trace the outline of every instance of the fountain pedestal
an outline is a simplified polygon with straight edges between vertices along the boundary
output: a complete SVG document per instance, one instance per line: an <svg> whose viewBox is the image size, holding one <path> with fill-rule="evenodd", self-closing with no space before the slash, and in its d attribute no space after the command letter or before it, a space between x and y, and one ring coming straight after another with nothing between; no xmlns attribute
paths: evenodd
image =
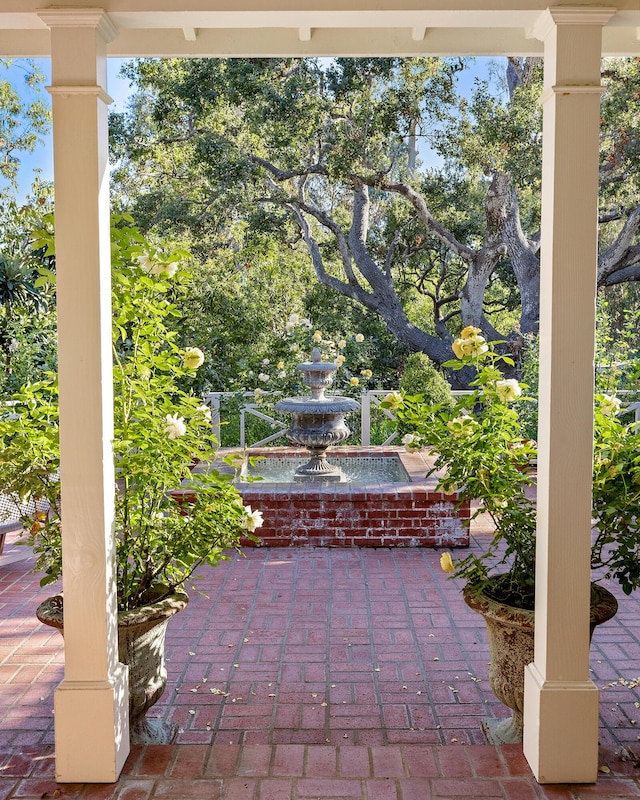
<svg viewBox="0 0 640 800"><path fill-rule="evenodd" d="M298 370L303 373L303 382L311 391L311 396L287 398L275 404L274 409L292 415L292 423L286 434L289 441L293 444L304 446L310 451L311 457L309 461L297 469L294 476L295 481L339 481L345 479L341 469L333 465L327 460L326 453L327 448L345 440L351 433L344 420L345 414L358 409L360 404L350 398L335 396L324 397L325 388L331 385L337 366L333 363L321 361L321 355L318 348L314 348L311 354L311 361L298 365Z"/></svg>

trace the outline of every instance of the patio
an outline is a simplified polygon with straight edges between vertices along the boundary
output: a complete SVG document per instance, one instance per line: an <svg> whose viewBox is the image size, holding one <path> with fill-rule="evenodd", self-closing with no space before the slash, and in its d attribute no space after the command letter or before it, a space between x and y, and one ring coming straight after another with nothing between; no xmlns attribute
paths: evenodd
<svg viewBox="0 0 640 800"><path fill-rule="evenodd" d="M252 548L204 575L198 586L209 598L191 592L190 606L169 627L167 649L169 681L165 695L149 714L172 720L181 727L175 746L134 747L117 785L55 784L53 751L53 690L64 676L61 635L37 623L35 606L53 591L39 588L29 552L14 546L11 534L0 560L1 640L0 798L69 797L141 799L160 797L265 800L352 798L367 800L402 800L463 797L530 798L640 797L640 770L626 757L640 751L639 691L617 683L640 675L640 597L621 598L618 616L595 632L591 653L591 676L600 690L600 775L598 785L538 786L518 746L486 746L478 725L482 716L502 716L507 710L493 698L487 679L487 647L482 619L463 604L458 586L439 569L439 552L420 548ZM474 546L490 533L475 531Z"/></svg>

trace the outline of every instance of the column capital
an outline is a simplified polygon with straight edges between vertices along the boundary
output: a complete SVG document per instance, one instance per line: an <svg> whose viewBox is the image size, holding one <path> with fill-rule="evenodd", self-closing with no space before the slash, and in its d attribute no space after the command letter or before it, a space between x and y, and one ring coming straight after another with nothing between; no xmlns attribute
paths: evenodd
<svg viewBox="0 0 640 800"><path fill-rule="evenodd" d="M598 26L603 27L617 12L617 8L602 6L559 6L546 9L539 17L528 33L528 38L533 38L544 41L553 29L559 26Z"/></svg>
<svg viewBox="0 0 640 800"><path fill-rule="evenodd" d="M539 105L543 105L548 101L557 95L567 96L572 95L593 95L597 96L599 101L600 96L604 93L606 87L600 84L565 84L563 85L553 85L542 93L538 100Z"/></svg>
<svg viewBox="0 0 640 800"><path fill-rule="evenodd" d="M107 105L111 104L114 100L104 90L101 86L95 85L66 85L58 86L48 85L45 88L50 95L63 95L67 96L72 95L95 96Z"/></svg>
<svg viewBox="0 0 640 800"><path fill-rule="evenodd" d="M106 44L112 41L118 36L118 29L103 8L47 8L37 12L38 17L51 29L56 28L95 28Z"/></svg>

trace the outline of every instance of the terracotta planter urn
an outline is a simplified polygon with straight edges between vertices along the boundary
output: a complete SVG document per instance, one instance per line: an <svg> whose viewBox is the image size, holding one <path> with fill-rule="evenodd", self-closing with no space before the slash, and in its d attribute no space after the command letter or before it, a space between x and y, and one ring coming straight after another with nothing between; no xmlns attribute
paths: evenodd
<svg viewBox="0 0 640 800"><path fill-rule="evenodd" d="M166 687L167 675L164 659L166 629L171 617L188 604L188 595L181 591L176 591L164 599L118 614L118 631L119 661L129 666L129 717L131 742L135 744L170 744L177 736L177 726L159 719L146 719L146 713L161 697ZM40 621L59 630L63 635L63 595L57 595L46 600L37 607L36 615Z"/></svg>
<svg viewBox="0 0 640 800"><path fill-rule="evenodd" d="M473 592L467 585L463 591L464 600L468 606L482 615L486 625L490 656L489 681L496 698L513 711L513 716L503 719L486 718L482 723L482 729L489 743L496 745L522 742L523 733L524 679L525 666L534 661L534 611L515 608L496 601L481 593ZM597 584L592 582L590 628L591 636L596 626L605 622L614 616L618 608L617 600L610 592Z"/></svg>

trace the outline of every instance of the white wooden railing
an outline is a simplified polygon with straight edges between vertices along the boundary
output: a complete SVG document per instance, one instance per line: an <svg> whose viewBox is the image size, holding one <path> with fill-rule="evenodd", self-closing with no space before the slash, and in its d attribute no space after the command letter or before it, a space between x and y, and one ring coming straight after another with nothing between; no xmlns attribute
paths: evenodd
<svg viewBox="0 0 640 800"><path fill-rule="evenodd" d="M254 393L248 392L243 395L248 399L239 409L240 423L240 448L257 448L272 442L284 436L288 425L275 417L269 415L270 403L256 403ZM390 420L395 420L395 414L388 409L380 408L380 402L393 390L366 390L361 393L360 398L361 409L360 436L362 446L371 446L371 425L372 413L377 409ZM204 395L205 402L212 408L212 431L216 440L220 442L221 410L221 402L224 398L236 396L234 392L209 392ZM274 433L258 441L247 444L246 437L246 424L247 416L252 416L267 422L272 428L276 429ZM634 401L624 405L624 411L633 413L635 422L640 424L640 401ZM380 446L386 446L395 441L399 433L395 430ZM265 393L261 397L274 399L283 393ZM622 390L616 393L622 397L626 394L638 394L630 390ZM467 391L455 390L451 393L455 396L471 393Z"/></svg>
<svg viewBox="0 0 640 800"><path fill-rule="evenodd" d="M254 393L248 392L243 395L248 400L239 408L240 424L240 448L256 448L277 440L285 434L288 424L269 415L265 410L270 408L269 403L256 403ZM395 420L395 414L388 409L380 408L380 402L393 390L366 390L361 393L360 398L361 413L360 434L362 446L371 446L371 419L373 411L379 410L390 420ZM204 400L212 409L212 430L214 436L219 443L221 430L221 403L224 398L238 396L235 392L209 392L204 395ZM277 429L274 433L258 441L247 444L246 439L246 416L253 416L266 422ZM397 438L398 434L396 430L383 442L382 447L388 445ZM262 398L278 398L282 393L272 393L264 392ZM452 391L453 396L470 393L463 391Z"/></svg>

